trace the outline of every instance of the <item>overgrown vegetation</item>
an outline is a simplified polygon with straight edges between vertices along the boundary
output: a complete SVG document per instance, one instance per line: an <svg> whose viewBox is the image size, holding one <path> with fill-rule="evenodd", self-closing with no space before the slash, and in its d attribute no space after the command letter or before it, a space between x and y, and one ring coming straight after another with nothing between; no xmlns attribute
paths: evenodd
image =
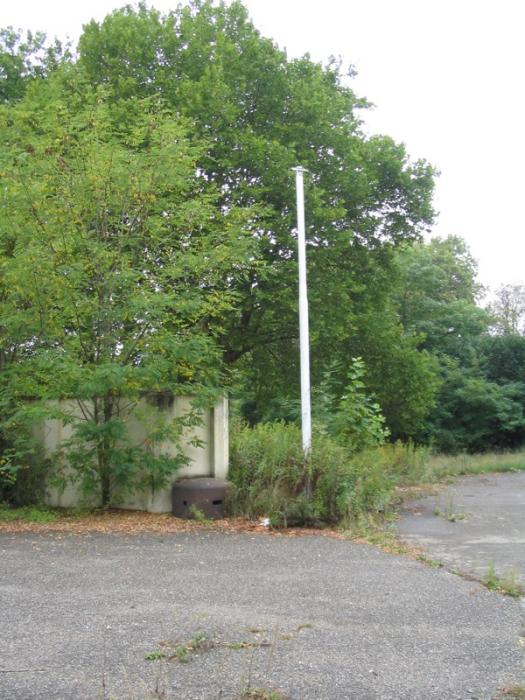
<svg viewBox="0 0 525 700"><path fill-rule="evenodd" d="M51 523L58 521L59 515L51 509L41 506L28 506L15 508L0 504L0 520L5 522L22 521L34 523Z"/></svg>
<svg viewBox="0 0 525 700"><path fill-rule="evenodd" d="M432 455L429 460L429 471L434 481L449 476L473 475L478 474L496 472L508 472L525 470L525 451L502 451L477 454L470 454L464 453L457 455Z"/></svg>
<svg viewBox="0 0 525 700"><path fill-rule="evenodd" d="M232 497L232 511L249 517L268 516L274 526L287 526L301 524L340 523L346 520L355 520L364 514L384 514L395 497L395 486L402 483L417 483L427 478L426 451L402 443L390 444L355 452L320 430L314 437L311 455L306 460L302 450L300 430L295 424L273 423L261 423L252 428L244 424L236 424L232 430L230 478L236 488Z"/></svg>
<svg viewBox="0 0 525 700"><path fill-rule="evenodd" d="M286 700L285 696L279 691L269 689L259 688L253 688L244 692L240 699L241 700Z"/></svg>
<svg viewBox="0 0 525 700"><path fill-rule="evenodd" d="M310 457L305 459L302 449L300 429L296 424L276 423L261 423L252 427L236 421L232 427L230 479L236 487L230 497L232 512L250 517L269 517L274 527L302 524L337 523L347 526L357 525L364 530L389 516L400 501L400 495L396 488L433 484L458 475L525 469L525 453L466 455L452 457L432 456L428 449L404 443L385 444L358 451L319 428L315 433ZM454 520L466 517L464 513L456 513L452 503L447 503L440 511L441 516Z"/></svg>
<svg viewBox="0 0 525 700"><path fill-rule="evenodd" d="M76 49L10 28L0 32L0 266L0 500L22 503L41 500L47 478L62 486L73 479L88 499L108 507L131 493L162 489L185 462L181 435L199 421L199 408L212 402L215 387L228 387L249 425L285 421L276 427L240 428L233 442L238 511L256 513L265 507L278 522L336 521L385 510L397 486L432 477L433 469L412 443L451 453L520 448L525 442L524 288L504 286L489 309L479 307L483 291L476 279L476 264L460 237L421 241L432 224L433 167L422 160L411 161L403 145L386 136L366 136L359 115L370 106L348 86L349 71L332 59L324 67L306 57L292 59L256 30L241 2L190 1L165 15L143 4L124 7L86 25ZM306 187L308 260L314 411L319 426L311 460L305 465L294 443L299 389L296 280L295 195L291 167L301 163L310 173ZM153 421L139 445L129 438L129 420L139 419L144 397L166 392L196 396L195 410L182 417ZM62 421L72 433L47 462L31 443L32 427L46 416Z"/></svg>
<svg viewBox="0 0 525 700"><path fill-rule="evenodd" d="M368 138L360 129L359 111L368 105L343 83L344 70L334 61L324 68L307 58L292 60L255 30L242 3L220 4L196 0L165 15L143 5L128 6L86 26L76 52L47 42L41 34L24 37L11 28L0 34L1 105L0 110L1 176L0 261L2 266L0 356L0 422L5 430L5 450L13 449L14 424L30 417L35 421L50 415L71 427L73 437L63 446L65 470L53 458L54 480L74 479L85 493L107 507L131 491L161 488L184 460L161 452L167 438L176 444L185 425L180 421L159 426L137 447L129 439L126 415L134 412L143 393L171 390L209 400L211 388L226 384L233 369L235 390L260 418L269 398L288 399L294 397L296 359L288 352L296 337L295 260L293 179L290 168L300 162L317 173L317 185L310 192L312 322L319 352L321 336L339 336L338 348L323 348L319 379L332 361L348 357L346 328L358 325L363 333L369 319L380 314L379 328L390 316L383 308L394 244L415 239L431 220L432 168L421 160L411 164L403 146L384 136ZM425 386L426 361L411 340L404 344L415 380ZM348 304L326 305L329 282L335 279ZM2 497L11 497L16 466L2 469ZM349 369L345 358L336 395L342 402ZM405 341L400 324L388 323L392 344ZM367 297L361 280L376 280L374 298ZM432 396L432 387L416 411L419 415ZM407 363L399 356L398 385ZM404 402L407 421L414 413L409 400ZM382 417L376 411L376 429L382 431ZM339 330L328 334L326 321Z"/></svg>
<svg viewBox="0 0 525 700"><path fill-rule="evenodd" d="M519 597L523 595L525 591L519 580L516 570L512 568L500 575L497 574L493 562L490 562L483 581L485 585L488 589L500 592L511 597Z"/></svg>
<svg viewBox="0 0 525 700"><path fill-rule="evenodd" d="M525 700L525 685L513 685L515 686L510 686L503 689L495 696L494 700Z"/></svg>

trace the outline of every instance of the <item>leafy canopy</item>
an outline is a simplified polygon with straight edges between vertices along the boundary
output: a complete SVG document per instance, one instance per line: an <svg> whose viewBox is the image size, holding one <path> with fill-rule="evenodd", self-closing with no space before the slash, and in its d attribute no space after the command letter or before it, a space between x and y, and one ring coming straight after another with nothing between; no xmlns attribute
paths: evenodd
<svg viewBox="0 0 525 700"><path fill-rule="evenodd" d="M256 260L251 229L257 219L256 211L219 207L217 188L205 180L196 164L204 144L189 137L188 124L153 99L129 100L125 121L113 113L103 89L72 86L70 73L34 85L16 106L5 107L0 115L2 202L0 237L4 274L2 279L4 356L12 357L4 383L12 398L76 399L81 410L63 418L74 423L81 444L92 446L82 454L100 482L103 503L109 500L122 455L121 444L126 444L126 429L121 414L124 402L132 407L145 392L170 390L180 394L203 394L221 383L221 352L217 343L227 317L235 310L234 282L247 277ZM157 430L157 443L166 438L166 430ZM129 445L124 460L131 461Z"/></svg>

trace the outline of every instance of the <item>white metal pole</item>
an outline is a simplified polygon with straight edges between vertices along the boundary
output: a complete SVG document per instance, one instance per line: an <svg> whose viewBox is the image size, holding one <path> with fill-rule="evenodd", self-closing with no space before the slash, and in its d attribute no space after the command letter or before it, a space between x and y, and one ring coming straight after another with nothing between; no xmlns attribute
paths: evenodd
<svg viewBox="0 0 525 700"><path fill-rule="evenodd" d="M298 242L299 286L299 311L300 345L301 391L302 437L303 450L305 455L310 454L312 437L311 420L309 342L309 328L306 271L306 253L304 203L303 167L299 166L293 169L296 175L297 218Z"/></svg>

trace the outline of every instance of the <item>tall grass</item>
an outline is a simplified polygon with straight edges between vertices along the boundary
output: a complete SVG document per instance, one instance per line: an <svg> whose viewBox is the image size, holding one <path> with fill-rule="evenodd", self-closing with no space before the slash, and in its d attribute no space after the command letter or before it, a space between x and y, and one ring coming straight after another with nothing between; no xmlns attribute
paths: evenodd
<svg viewBox="0 0 525 700"><path fill-rule="evenodd" d="M311 454L306 460L302 451L300 430L296 425L279 423L260 423L253 428L238 424L232 426L229 480L234 484L231 500L231 512L251 518L263 516L269 517L273 525L310 525L322 522L333 523L360 518L361 514L383 514L395 499L395 486L401 483L414 483L428 479L428 466L427 451L399 443L369 449L354 454L320 430L314 437Z"/></svg>
<svg viewBox="0 0 525 700"><path fill-rule="evenodd" d="M472 455L467 454L453 455L435 455L430 457L428 467L432 480L439 480L447 476L455 476L496 472L504 472L525 470L525 450L515 452L508 452L476 454Z"/></svg>
<svg viewBox="0 0 525 700"><path fill-rule="evenodd" d="M401 499L396 487L418 486L437 482L451 476L525 469L525 451L513 453L496 453L477 455L433 456L428 449L400 443L372 447L356 454L321 430L315 431L310 457L306 460L302 452L300 428L296 425L280 422L259 424L252 428L233 421L231 432L231 449L229 478L234 485L230 500L230 509L233 514L252 518L264 516L269 518L274 526L311 525L322 523L349 523L386 514Z"/></svg>

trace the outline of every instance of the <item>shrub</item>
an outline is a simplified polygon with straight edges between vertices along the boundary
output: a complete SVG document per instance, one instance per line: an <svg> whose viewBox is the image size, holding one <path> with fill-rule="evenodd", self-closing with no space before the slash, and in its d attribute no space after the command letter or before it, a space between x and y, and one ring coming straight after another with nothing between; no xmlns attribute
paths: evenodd
<svg viewBox="0 0 525 700"><path fill-rule="evenodd" d="M5 452L4 454L0 459L0 502L8 499L15 485L18 471L19 470L17 466L12 464Z"/></svg>
<svg viewBox="0 0 525 700"><path fill-rule="evenodd" d="M385 420L381 412L380 405L366 394L364 379L366 372L365 365L361 357L352 358L347 370L346 382L342 396L338 397L332 382L332 373L337 370L338 366L335 362L331 369L326 372L314 402L319 412L319 420L326 428L327 432L354 452L363 450L383 444L389 435L389 431L385 426Z"/></svg>
<svg viewBox="0 0 525 700"><path fill-rule="evenodd" d="M15 414L8 419L4 415L0 419L0 502L6 502L16 505L27 505L42 502L44 497L46 474L49 468L49 462L42 453L31 431L30 425Z"/></svg>
<svg viewBox="0 0 525 700"><path fill-rule="evenodd" d="M102 506L117 505L129 494L141 493L152 494L165 487L174 473L189 462L181 447L184 426L191 424L185 417L170 420L159 411L152 412L153 418L148 422L145 418L141 424L147 434L139 445L133 444L133 438L128 428L129 416L120 416L98 423L94 420L81 420L65 416L65 421L70 420L73 427L72 435L54 455L56 461L54 473L49 482L63 490L69 482L79 485L85 504L98 503ZM167 441L178 449L174 457L164 453L155 454L154 449L161 449ZM131 415L147 416L146 412L134 411Z"/></svg>
<svg viewBox="0 0 525 700"><path fill-rule="evenodd" d="M354 454L321 430L315 431L311 453L306 460L302 451L300 430L295 424L277 423L260 423L252 428L240 423L233 423L231 434L230 479L234 485L230 506L234 514L252 517L268 516L273 526L310 525L321 522L336 523L346 519L355 519L366 513L383 513L393 500L395 486L400 483L411 483L421 479L426 472L426 453L410 445L395 444L372 448Z"/></svg>
<svg viewBox="0 0 525 700"><path fill-rule="evenodd" d="M320 384L312 389L312 415L318 427L352 452L356 452L383 444L390 435L379 405L373 398L367 394L364 379L366 375L365 362L359 357L351 359L346 367L340 362L334 361L324 373ZM301 417L301 401L296 399L282 399L272 407L268 421L281 419L299 424ZM345 377L341 384L341 376Z"/></svg>

